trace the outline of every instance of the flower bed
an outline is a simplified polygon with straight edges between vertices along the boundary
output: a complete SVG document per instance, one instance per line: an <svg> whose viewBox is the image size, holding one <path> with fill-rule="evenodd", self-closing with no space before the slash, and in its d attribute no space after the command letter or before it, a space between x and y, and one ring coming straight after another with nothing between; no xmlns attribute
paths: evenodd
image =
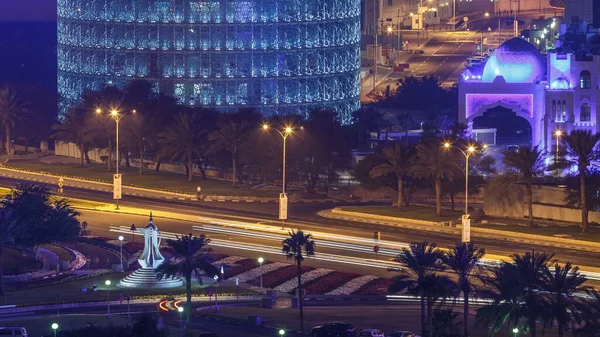
<svg viewBox="0 0 600 337"><path fill-rule="evenodd" d="M227 256L229 257L224 257L213 262L214 265L216 266L225 265L229 265L234 264L242 260L246 259L245 257L235 256Z"/></svg>
<svg viewBox="0 0 600 337"><path fill-rule="evenodd" d="M303 273L301 277L301 281L303 285L310 281L320 278L334 271L330 269L321 268L316 269L305 273ZM298 283L296 278L294 278L285 282L278 286L274 289L281 292L290 292L294 291L297 287Z"/></svg>
<svg viewBox="0 0 600 337"><path fill-rule="evenodd" d="M258 264L256 260L254 259L244 259L237 262L233 265L231 269L225 271L224 276L225 279L228 279L232 277L252 269L256 268Z"/></svg>
<svg viewBox="0 0 600 337"><path fill-rule="evenodd" d="M351 280L361 276L357 274L334 271L324 276L312 281L307 283L304 288L307 295L321 295L327 292L337 288L345 284Z"/></svg>
<svg viewBox="0 0 600 337"><path fill-rule="evenodd" d="M289 264L276 262L277 263L270 263L250 270L246 272L240 274L236 276L236 279L239 278L239 282L246 282L260 277L260 275L263 275L269 272L275 271L284 267L289 266Z"/></svg>
<svg viewBox="0 0 600 337"><path fill-rule="evenodd" d="M207 254L208 258L212 261L218 261L228 257L228 255L220 253L219 253L212 252Z"/></svg>
<svg viewBox="0 0 600 337"><path fill-rule="evenodd" d="M263 286L267 288L274 288L289 280L297 278L297 265L289 265L275 271L270 272L263 275ZM315 269L312 267L306 266L302 266L302 273L306 273ZM256 280L251 280L247 283L254 285L259 285L260 280L254 279Z"/></svg>
<svg viewBox="0 0 600 337"><path fill-rule="evenodd" d="M327 295L348 295L352 294L368 283L376 279L376 276L368 275L364 275L366 276L361 276L353 279L333 290L325 294Z"/></svg>
<svg viewBox="0 0 600 337"><path fill-rule="evenodd" d="M354 295L386 295L388 287L392 284L392 280L387 278L378 278L369 282L359 289L352 294Z"/></svg>

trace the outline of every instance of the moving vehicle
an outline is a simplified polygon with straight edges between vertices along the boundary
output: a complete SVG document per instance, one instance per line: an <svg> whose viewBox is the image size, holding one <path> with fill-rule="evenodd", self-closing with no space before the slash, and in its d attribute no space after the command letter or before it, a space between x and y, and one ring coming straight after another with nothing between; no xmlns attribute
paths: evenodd
<svg viewBox="0 0 600 337"><path fill-rule="evenodd" d="M343 322L329 322L319 326L313 327L311 331L311 336L314 337L356 337L356 332L355 327L351 324Z"/></svg>
<svg viewBox="0 0 600 337"><path fill-rule="evenodd" d="M383 332L380 331L376 329L363 329L360 334L359 337L385 337L383 333Z"/></svg>
<svg viewBox="0 0 600 337"><path fill-rule="evenodd" d="M421 337L409 331L395 331L388 335L388 337Z"/></svg>
<svg viewBox="0 0 600 337"><path fill-rule="evenodd" d="M23 327L0 327L0 336L4 336L23 337L27 337L28 335L25 328Z"/></svg>

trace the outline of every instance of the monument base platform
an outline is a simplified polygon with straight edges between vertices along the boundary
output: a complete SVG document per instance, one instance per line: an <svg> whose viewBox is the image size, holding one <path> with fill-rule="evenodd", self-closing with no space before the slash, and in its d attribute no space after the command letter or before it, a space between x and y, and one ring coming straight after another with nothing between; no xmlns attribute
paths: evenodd
<svg viewBox="0 0 600 337"><path fill-rule="evenodd" d="M127 276L118 283L118 287L127 288L172 288L182 286L184 285L184 280L178 277L172 278L164 278L161 280L157 279L156 272L154 268L140 268L135 271Z"/></svg>

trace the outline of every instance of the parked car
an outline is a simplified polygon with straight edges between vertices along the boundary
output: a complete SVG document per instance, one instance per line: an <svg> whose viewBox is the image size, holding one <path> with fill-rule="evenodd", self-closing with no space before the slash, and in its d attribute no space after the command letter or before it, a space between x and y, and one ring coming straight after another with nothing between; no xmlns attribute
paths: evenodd
<svg viewBox="0 0 600 337"><path fill-rule="evenodd" d="M356 331L355 327L351 324L343 322L329 322L319 326L313 327L311 331L311 336L314 337L356 337Z"/></svg>
<svg viewBox="0 0 600 337"><path fill-rule="evenodd" d="M409 331L394 331L387 336L390 337L421 337Z"/></svg>
<svg viewBox="0 0 600 337"><path fill-rule="evenodd" d="M23 337L27 337L28 335L25 328L23 327L0 327L0 336L4 336Z"/></svg>
<svg viewBox="0 0 600 337"><path fill-rule="evenodd" d="M376 329L363 329L360 334L359 337L385 337L383 332L380 331Z"/></svg>
<svg viewBox="0 0 600 337"><path fill-rule="evenodd" d="M519 146L517 145L507 145L506 148L507 151L512 152L518 153L519 151Z"/></svg>

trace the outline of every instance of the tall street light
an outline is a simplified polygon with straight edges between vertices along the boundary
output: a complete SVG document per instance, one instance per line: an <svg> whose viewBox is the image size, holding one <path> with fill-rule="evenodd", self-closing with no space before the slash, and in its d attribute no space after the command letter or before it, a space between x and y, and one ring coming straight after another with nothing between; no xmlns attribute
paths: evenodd
<svg viewBox="0 0 600 337"><path fill-rule="evenodd" d="M184 309L183 307L178 307L177 310L179 314L180 322L180 337L183 337L183 323L182 316Z"/></svg>
<svg viewBox="0 0 600 337"><path fill-rule="evenodd" d="M123 236L119 236L118 238L120 245L120 261L121 271L124 271L123 260L123 251L122 249L124 238Z"/></svg>
<svg viewBox="0 0 600 337"><path fill-rule="evenodd" d="M263 289L263 280L262 269L262 265L264 261L264 258L260 257L258 259L259 265L260 271L259 269L260 275L260 286L261 292Z"/></svg>
<svg viewBox="0 0 600 337"><path fill-rule="evenodd" d="M116 171L115 180L120 180L119 169L120 165L119 148L119 123L121 119L126 115L124 114L120 114L118 110L112 109L108 114L115 120L116 124ZM120 195L115 196L116 202L116 209L119 209L119 203ZM102 114L102 109L96 109L96 114ZM130 111L135 114L137 112L135 109ZM144 163L140 163L141 166Z"/></svg>
<svg viewBox="0 0 600 337"><path fill-rule="evenodd" d="M554 133L554 134L556 137L556 161L558 161L559 157L559 138L561 137L562 133L562 131L560 130L556 130Z"/></svg>
<svg viewBox="0 0 600 337"><path fill-rule="evenodd" d="M449 143L444 143L444 147L448 149L452 147L457 149L464 155L466 160L465 163L465 205L464 214L468 216L468 187L469 167L468 162L469 164L469 158L472 154L476 152L476 148L472 145L467 147L466 151L460 148ZM483 144L483 149L487 149L487 145Z"/></svg>
<svg viewBox="0 0 600 337"><path fill-rule="evenodd" d="M110 317L110 288L111 282L110 280L106 280L105 283L107 291L107 313L109 319Z"/></svg>

